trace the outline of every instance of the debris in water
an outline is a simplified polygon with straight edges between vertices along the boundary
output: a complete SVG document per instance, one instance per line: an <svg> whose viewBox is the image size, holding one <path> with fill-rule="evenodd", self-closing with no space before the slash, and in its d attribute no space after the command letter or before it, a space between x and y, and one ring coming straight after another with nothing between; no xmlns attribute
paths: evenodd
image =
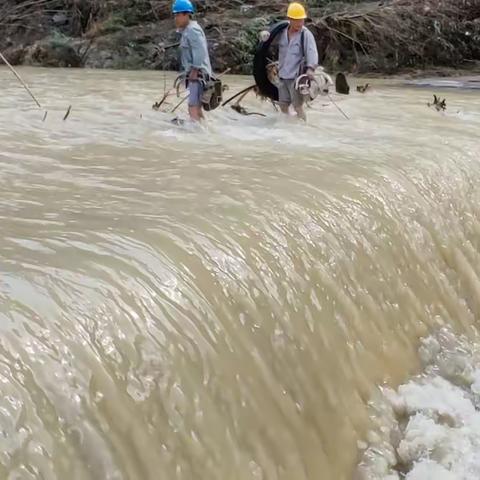
<svg viewBox="0 0 480 480"><path fill-rule="evenodd" d="M163 96L160 100L156 102L152 105L152 109L156 111L160 110L161 106L166 102L167 98L173 94L174 93L172 90L168 90L170 91L165 92Z"/></svg>
<svg viewBox="0 0 480 480"><path fill-rule="evenodd" d="M184 120L179 118L180 117L174 117L171 121L172 124L179 126L182 126L186 123L185 122Z"/></svg>
<svg viewBox="0 0 480 480"><path fill-rule="evenodd" d="M234 95L223 102L221 106L223 107L225 106L232 101L237 98L240 97L240 98L237 102L242 100L246 95L248 92L253 91L256 89L256 85L252 85L242 90Z"/></svg>
<svg viewBox="0 0 480 480"><path fill-rule="evenodd" d="M45 122L46 119L48 114L48 111L45 111L42 121L43 122Z"/></svg>
<svg viewBox="0 0 480 480"><path fill-rule="evenodd" d="M69 116L71 112L72 107L71 104L68 108L66 113L64 117L63 116L63 121L66 121Z"/></svg>
<svg viewBox="0 0 480 480"><path fill-rule="evenodd" d="M238 103L231 105L231 107L232 109L238 113L243 115L248 116L255 115L265 117L266 115L256 112L249 112L242 106Z"/></svg>
<svg viewBox="0 0 480 480"><path fill-rule="evenodd" d="M428 107L433 107L438 111L445 111L446 109L446 99L440 100L441 99L434 94L434 99L433 103L427 102Z"/></svg>
<svg viewBox="0 0 480 480"><path fill-rule="evenodd" d="M358 85L356 88L357 92L361 93L365 93L367 90L371 88L371 87L369 83L364 84L366 85Z"/></svg>

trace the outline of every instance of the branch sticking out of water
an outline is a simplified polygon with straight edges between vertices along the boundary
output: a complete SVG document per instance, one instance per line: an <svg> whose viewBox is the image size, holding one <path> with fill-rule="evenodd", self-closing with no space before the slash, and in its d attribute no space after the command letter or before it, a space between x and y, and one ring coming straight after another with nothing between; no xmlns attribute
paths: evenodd
<svg viewBox="0 0 480 480"><path fill-rule="evenodd" d="M152 105L152 109L157 111L161 109L159 108L166 102L167 98L173 94L173 92L174 91L170 90L166 92L165 92L162 98L157 102L156 102Z"/></svg>
<svg viewBox="0 0 480 480"><path fill-rule="evenodd" d="M42 107L40 103L27 85L16 70L14 68L8 61L4 55L0 51L0 59L2 60L15 76L31 97L39 108L42 109ZM47 116L48 112L46 109L45 112L42 122L44 122Z"/></svg>
<svg viewBox="0 0 480 480"><path fill-rule="evenodd" d="M255 89L256 85L252 85L242 90L231 97L222 103L222 107L223 107L229 104L230 102L244 94L245 94Z"/></svg>
<svg viewBox="0 0 480 480"><path fill-rule="evenodd" d="M329 98L333 104L342 115L348 120L350 119L346 113L341 109L329 93L328 96Z"/></svg>
<svg viewBox="0 0 480 480"><path fill-rule="evenodd" d="M40 103L29 88L21 77L18 73L8 61L4 55L0 52L0 57L1 59L7 66L16 77L25 89L29 94L39 108L43 108L42 107Z"/></svg>
<svg viewBox="0 0 480 480"><path fill-rule="evenodd" d="M433 103L427 103L428 107L434 107L437 111L442 112L440 111L445 111L447 106L446 105L446 99L443 99L443 100L435 95L434 94L434 99Z"/></svg>
<svg viewBox="0 0 480 480"><path fill-rule="evenodd" d="M66 121L69 116L71 112L72 107L71 104L68 108L68 109L64 117L63 116L63 121Z"/></svg>
<svg viewBox="0 0 480 480"><path fill-rule="evenodd" d="M183 97L181 101L171 110L171 113L173 113L186 101L189 96L188 93L187 95Z"/></svg>

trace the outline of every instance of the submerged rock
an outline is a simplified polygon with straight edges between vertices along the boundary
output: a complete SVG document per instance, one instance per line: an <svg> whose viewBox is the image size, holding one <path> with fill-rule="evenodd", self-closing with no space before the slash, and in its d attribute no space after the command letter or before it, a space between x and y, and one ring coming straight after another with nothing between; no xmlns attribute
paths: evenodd
<svg viewBox="0 0 480 480"><path fill-rule="evenodd" d="M13 46L9 47L2 52L7 59L11 65L20 65L24 63L24 61L26 50L22 44L18 46Z"/></svg>

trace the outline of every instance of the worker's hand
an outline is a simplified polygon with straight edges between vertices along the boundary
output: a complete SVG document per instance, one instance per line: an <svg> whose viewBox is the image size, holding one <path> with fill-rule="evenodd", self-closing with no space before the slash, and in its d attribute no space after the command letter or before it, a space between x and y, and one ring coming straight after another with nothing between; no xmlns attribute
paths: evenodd
<svg viewBox="0 0 480 480"><path fill-rule="evenodd" d="M265 30L264 30L259 33L259 38L260 42L266 42L270 37L270 32Z"/></svg>
<svg viewBox="0 0 480 480"><path fill-rule="evenodd" d="M197 69L191 69L190 73L189 74L189 80L192 81L197 81L199 77L199 73Z"/></svg>
<svg viewBox="0 0 480 480"><path fill-rule="evenodd" d="M163 42L160 43L154 47L155 54L157 55L161 55L165 54L166 51L165 46Z"/></svg>
<svg viewBox="0 0 480 480"><path fill-rule="evenodd" d="M315 73L314 69L310 68L308 68L306 72L306 74L310 80L313 80L315 77Z"/></svg>

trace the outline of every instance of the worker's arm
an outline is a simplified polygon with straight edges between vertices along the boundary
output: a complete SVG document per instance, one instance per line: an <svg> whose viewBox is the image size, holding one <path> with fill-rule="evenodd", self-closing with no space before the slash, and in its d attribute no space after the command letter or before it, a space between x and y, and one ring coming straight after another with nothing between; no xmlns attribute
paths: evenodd
<svg viewBox="0 0 480 480"><path fill-rule="evenodd" d="M193 30L189 32L189 37L188 39L192 54L192 64L190 73L190 77L192 80L197 78L199 73L207 62L208 56L208 51L207 42L205 37L203 33L197 30Z"/></svg>
<svg viewBox="0 0 480 480"><path fill-rule="evenodd" d="M319 60L318 51L315 39L312 33L308 30L306 30L304 35L304 39L305 45L304 43L305 55L305 65L307 69L315 70L318 66Z"/></svg>

